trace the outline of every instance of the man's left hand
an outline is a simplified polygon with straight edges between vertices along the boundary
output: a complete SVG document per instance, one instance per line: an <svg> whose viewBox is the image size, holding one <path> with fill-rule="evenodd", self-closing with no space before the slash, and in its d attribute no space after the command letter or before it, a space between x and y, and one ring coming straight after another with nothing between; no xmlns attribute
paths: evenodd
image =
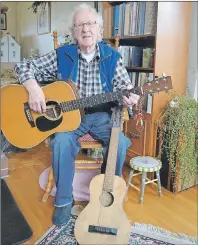
<svg viewBox="0 0 198 245"><path fill-rule="evenodd" d="M136 94L131 93L129 97L128 98L125 96L123 96L123 102L124 106L128 107L129 108L130 108L137 104L139 99L140 99L140 96Z"/></svg>

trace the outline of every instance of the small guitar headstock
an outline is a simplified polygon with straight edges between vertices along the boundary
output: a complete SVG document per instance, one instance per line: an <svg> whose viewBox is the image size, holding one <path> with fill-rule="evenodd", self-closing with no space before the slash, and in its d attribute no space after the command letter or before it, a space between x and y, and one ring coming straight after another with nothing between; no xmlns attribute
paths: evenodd
<svg viewBox="0 0 198 245"><path fill-rule="evenodd" d="M124 109L121 105L120 107L117 107L111 108L112 112L111 118L113 127L120 127L123 121Z"/></svg>

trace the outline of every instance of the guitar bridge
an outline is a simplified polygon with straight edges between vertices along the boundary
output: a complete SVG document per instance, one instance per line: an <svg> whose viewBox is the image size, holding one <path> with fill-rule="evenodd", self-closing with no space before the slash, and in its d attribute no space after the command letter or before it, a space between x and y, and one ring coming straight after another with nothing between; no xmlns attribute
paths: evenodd
<svg viewBox="0 0 198 245"><path fill-rule="evenodd" d="M117 230L116 228L112 228L99 226L89 225L88 232L95 233L97 233L109 235L117 235Z"/></svg>

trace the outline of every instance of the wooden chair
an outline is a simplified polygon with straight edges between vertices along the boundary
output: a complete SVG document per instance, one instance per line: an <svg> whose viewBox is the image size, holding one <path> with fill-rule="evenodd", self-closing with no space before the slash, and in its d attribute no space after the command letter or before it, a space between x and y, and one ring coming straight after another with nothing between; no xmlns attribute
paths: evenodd
<svg viewBox="0 0 198 245"><path fill-rule="evenodd" d="M100 169L102 164L103 160L102 158L96 159L91 158L86 156L81 153L79 153L75 161L75 169L86 170L93 170ZM82 149L101 148L102 148L102 146L100 142L94 139L88 134L85 135L79 138L79 141ZM54 178L52 166L51 165L48 179L48 183L46 187L45 192L42 198L42 202L46 202L54 185ZM129 117L127 109L125 109L124 112L124 122L122 126L122 131L123 131L125 135L127 131L127 122L129 121ZM58 44L57 33L57 31L53 31L53 32L54 50L63 44ZM45 144L47 148L49 145L50 137L45 140ZM116 45L117 43L117 48L115 49L118 49L118 42L114 44Z"/></svg>

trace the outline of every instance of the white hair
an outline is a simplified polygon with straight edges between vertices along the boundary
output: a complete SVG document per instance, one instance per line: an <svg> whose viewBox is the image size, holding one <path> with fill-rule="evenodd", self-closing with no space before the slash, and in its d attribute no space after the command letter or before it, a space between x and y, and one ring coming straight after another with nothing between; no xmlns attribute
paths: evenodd
<svg viewBox="0 0 198 245"><path fill-rule="evenodd" d="M77 13L78 12L83 9L87 9L96 15L96 21L99 26L99 32L98 41L101 41L103 36L103 19L101 14L97 12L95 8L94 8L88 4L84 3L77 5L74 10L72 14L72 22L70 27L69 28L73 38L74 18Z"/></svg>

